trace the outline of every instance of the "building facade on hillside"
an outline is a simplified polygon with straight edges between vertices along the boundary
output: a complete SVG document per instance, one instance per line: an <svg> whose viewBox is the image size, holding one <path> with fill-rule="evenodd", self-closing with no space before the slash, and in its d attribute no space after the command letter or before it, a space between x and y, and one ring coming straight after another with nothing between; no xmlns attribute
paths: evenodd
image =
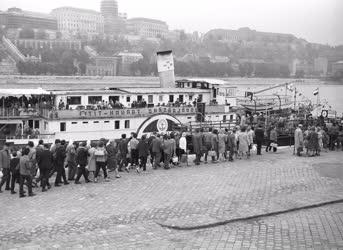
<svg viewBox="0 0 343 250"><path fill-rule="evenodd" d="M168 25L163 21L153 19L143 18L132 18L127 20L127 31L130 33L143 37L152 37L163 38L167 36L168 32Z"/></svg>
<svg viewBox="0 0 343 250"><path fill-rule="evenodd" d="M122 23L119 16L118 9L118 4L116 0L102 0L101 3L101 13L104 19L104 31L106 35L114 35L119 33L123 29L121 26Z"/></svg>
<svg viewBox="0 0 343 250"><path fill-rule="evenodd" d="M36 12L24 11L19 8L10 8L4 12L0 12L0 27L3 26L9 29L21 29L25 27L32 29L37 29L57 31L58 27L56 18L50 15Z"/></svg>
<svg viewBox="0 0 343 250"><path fill-rule="evenodd" d="M87 65L86 70L86 75L89 76L116 76L117 74L119 65L120 57L106 57L98 56L92 59L92 63Z"/></svg>
<svg viewBox="0 0 343 250"><path fill-rule="evenodd" d="M47 48L51 49L58 48L63 48L67 49L80 50L82 49L82 45L80 40L47 40L27 39L16 39L15 41L14 39L14 43L17 47L30 48L34 49Z"/></svg>
<svg viewBox="0 0 343 250"><path fill-rule="evenodd" d="M140 60L143 59L143 55L140 53L136 53L122 52L118 54L118 58L119 56L120 58L119 75L130 75L131 73L131 64Z"/></svg>
<svg viewBox="0 0 343 250"><path fill-rule="evenodd" d="M343 75L343 61L338 61L333 63L332 62L331 71L333 76L338 76L340 74L342 77Z"/></svg>
<svg viewBox="0 0 343 250"><path fill-rule="evenodd" d="M314 59L314 69L315 73L321 76L326 76L328 71L328 59L324 57L319 57Z"/></svg>
<svg viewBox="0 0 343 250"><path fill-rule="evenodd" d="M76 35L86 36L90 39L96 36L104 33L104 19L102 15L98 12L91 10L69 7L60 7L52 10L51 14L56 17L58 25L58 29L62 34L64 38L68 38L78 36Z"/></svg>
<svg viewBox="0 0 343 250"><path fill-rule="evenodd" d="M210 39L217 40L225 42L231 42L248 41L265 42L288 43L290 43L296 39L294 35L290 34L275 33L269 32L261 32L254 30L250 29L246 27L245 28L241 28L237 30L221 29L216 29L208 31L204 36L204 39Z"/></svg>
<svg viewBox="0 0 343 250"><path fill-rule="evenodd" d="M300 71L304 72L305 77L306 76L310 76L313 75L315 71L314 66L314 64L311 64L304 60L294 59L291 63L289 67L290 69L290 74L291 76L295 76L297 72L301 72Z"/></svg>

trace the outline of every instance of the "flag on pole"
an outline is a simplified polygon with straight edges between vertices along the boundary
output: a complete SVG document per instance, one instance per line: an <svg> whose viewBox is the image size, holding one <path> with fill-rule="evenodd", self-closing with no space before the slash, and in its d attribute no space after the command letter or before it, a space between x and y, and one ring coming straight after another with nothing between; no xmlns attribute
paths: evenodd
<svg viewBox="0 0 343 250"><path fill-rule="evenodd" d="M314 90L313 95L315 95L315 96L319 94L319 88L318 88Z"/></svg>

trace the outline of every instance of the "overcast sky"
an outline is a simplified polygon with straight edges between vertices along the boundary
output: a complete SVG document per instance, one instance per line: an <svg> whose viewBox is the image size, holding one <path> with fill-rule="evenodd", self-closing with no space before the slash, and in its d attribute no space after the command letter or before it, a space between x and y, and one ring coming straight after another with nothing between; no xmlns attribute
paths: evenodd
<svg viewBox="0 0 343 250"><path fill-rule="evenodd" d="M143 17L154 18L166 21L171 29L184 29L188 32L197 30L203 33L214 28L221 28L236 29L242 27L248 27L260 31L264 31L286 33L290 33L312 42L334 45L343 44L343 0L166 0L119 0L119 12L126 12L129 18L134 17ZM99 10L101 0L0 0L0 9L5 10L10 7L15 6L27 10L50 13L51 9L62 6L69 6Z"/></svg>

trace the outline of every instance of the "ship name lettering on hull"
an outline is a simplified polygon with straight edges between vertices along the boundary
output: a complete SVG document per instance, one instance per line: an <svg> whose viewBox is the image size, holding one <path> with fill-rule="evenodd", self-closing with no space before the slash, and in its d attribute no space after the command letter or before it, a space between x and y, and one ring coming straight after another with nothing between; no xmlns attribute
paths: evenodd
<svg viewBox="0 0 343 250"><path fill-rule="evenodd" d="M132 109L110 110L99 110L91 111L83 110L79 111L79 116L82 117L133 117L142 115L145 116L161 113L178 114L184 114L195 113L195 108L193 107L182 108L166 107L155 107L157 108L136 109Z"/></svg>

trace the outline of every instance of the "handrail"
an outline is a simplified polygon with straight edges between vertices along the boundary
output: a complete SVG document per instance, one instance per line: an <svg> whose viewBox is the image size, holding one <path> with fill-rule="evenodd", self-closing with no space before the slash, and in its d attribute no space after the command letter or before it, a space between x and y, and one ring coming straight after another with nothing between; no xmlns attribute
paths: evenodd
<svg viewBox="0 0 343 250"><path fill-rule="evenodd" d="M46 139L50 137L55 136L56 133L50 133L48 134L44 134L28 135L18 135L10 136L6 136L6 140L18 140L35 139Z"/></svg>
<svg viewBox="0 0 343 250"><path fill-rule="evenodd" d="M11 52L10 54L15 57L17 57L14 59L17 59L19 61L25 61L26 59L25 57L13 43L8 39L4 36L2 38L3 43L7 49Z"/></svg>
<svg viewBox="0 0 343 250"><path fill-rule="evenodd" d="M13 118L29 116L36 117L40 115L40 113L38 109L32 108L25 109L19 108L0 108L0 118Z"/></svg>

